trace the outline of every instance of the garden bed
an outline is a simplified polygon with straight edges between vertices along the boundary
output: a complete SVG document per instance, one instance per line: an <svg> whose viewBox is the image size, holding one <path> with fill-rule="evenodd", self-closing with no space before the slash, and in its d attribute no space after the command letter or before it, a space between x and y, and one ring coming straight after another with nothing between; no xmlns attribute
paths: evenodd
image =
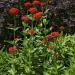
<svg viewBox="0 0 75 75"><path fill-rule="evenodd" d="M65 2L62 0L56 0L58 1L52 0L46 0L48 1L42 0L28 0L30 1L22 0L9 0L11 1L5 0L7 1L1 1L0 4L0 43L0 75L75 75L75 71L74 73L75 67L75 16L74 12L75 14L74 6L75 6L74 2L69 0L69 1L66 0Z"/></svg>

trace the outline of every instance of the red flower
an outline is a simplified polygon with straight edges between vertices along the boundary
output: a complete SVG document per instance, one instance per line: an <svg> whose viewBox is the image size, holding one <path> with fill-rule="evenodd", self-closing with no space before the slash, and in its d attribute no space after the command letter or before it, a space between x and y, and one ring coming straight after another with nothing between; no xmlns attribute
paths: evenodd
<svg viewBox="0 0 75 75"><path fill-rule="evenodd" d="M52 32L52 33L47 35L46 37L49 38L58 37L62 35L58 33L60 32Z"/></svg>
<svg viewBox="0 0 75 75"><path fill-rule="evenodd" d="M15 15L19 14L19 10L17 8L13 7L9 9L9 13Z"/></svg>
<svg viewBox="0 0 75 75"><path fill-rule="evenodd" d="M9 47L8 52L11 53L16 51L17 49L14 45L13 47Z"/></svg>
<svg viewBox="0 0 75 75"><path fill-rule="evenodd" d="M39 12L33 15L34 20L35 19L39 19L45 14L43 12Z"/></svg>
<svg viewBox="0 0 75 75"><path fill-rule="evenodd" d="M55 49L56 47L57 46L53 46L49 44L48 47L50 49Z"/></svg>
<svg viewBox="0 0 75 75"><path fill-rule="evenodd" d="M29 20L30 20L28 16L21 16L21 20L26 21L24 22L29 22Z"/></svg>
<svg viewBox="0 0 75 75"><path fill-rule="evenodd" d="M37 32L33 29L29 29L28 32L28 34L32 35L36 33Z"/></svg>
<svg viewBox="0 0 75 75"><path fill-rule="evenodd" d="M46 4L43 2L41 2L40 5L43 6Z"/></svg>
<svg viewBox="0 0 75 75"><path fill-rule="evenodd" d="M47 38L53 38L51 34L47 34L49 35L46 35Z"/></svg>
<svg viewBox="0 0 75 75"><path fill-rule="evenodd" d="M58 33L60 32L53 32L50 34L54 37L57 37L62 36Z"/></svg>
<svg viewBox="0 0 75 75"><path fill-rule="evenodd" d="M32 4L37 5L39 5L44 6L45 4L46 3L42 2L36 0L35 2L34 0Z"/></svg>
<svg viewBox="0 0 75 75"><path fill-rule="evenodd" d="M30 2L26 2L25 4L24 2L24 6L27 8L30 8L32 4Z"/></svg>
<svg viewBox="0 0 75 75"><path fill-rule="evenodd" d="M48 43L48 40L42 40L41 43Z"/></svg>
<svg viewBox="0 0 75 75"><path fill-rule="evenodd" d="M36 5L40 5L42 3L39 1L32 1L34 2L32 4Z"/></svg>
<svg viewBox="0 0 75 75"><path fill-rule="evenodd" d="M37 8L30 8L28 11L33 14L34 14L38 12Z"/></svg>

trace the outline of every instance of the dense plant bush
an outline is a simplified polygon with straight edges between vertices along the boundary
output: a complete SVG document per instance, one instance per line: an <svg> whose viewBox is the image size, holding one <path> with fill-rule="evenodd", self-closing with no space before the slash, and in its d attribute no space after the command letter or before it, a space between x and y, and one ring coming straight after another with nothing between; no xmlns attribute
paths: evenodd
<svg viewBox="0 0 75 75"><path fill-rule="evenodd" d="M50 43L54 46L48 45L50 46L47 46L47 42L43 42L41 43L37 42L40 40L37 39L34 46L32 43L33 43L32 40L30 40L33 38L29 39L24 39L23 42L23 47L16 50L18 51L13 53L4 52L2 51L4 48L0 51L0 75L11 75L9 74L16 75L68 75L66 74L70 75L74 75L75 74L74 69L75 71L75 61L74 63L75 59L75 35L73 36L63 36L59 38L58 38L56 43L50 42L48 43ZM36 37L40 39L40 36Z"/></svg>
<svg viewBox="0 0 75 75"><path fill-rule="evenodd" d="M74 63L75 57L75 50L74 52L75 46L74 48L75 42L75 35L64 35L64 31L66 30L64 26L63 19L61 15L60 17L60 13L56 12L56 9L55 11L51 11L51 13L49 13L50 9L49 10L48 2L46 2L43 0L31 0L27 1L25 0L21 1L21 0L15 2L15 0L11 1L10 0L7 6L6 4L5 13L4 11L5 15L4 16L5 20L4 24L6 24L5 28L3 44L3 47L1 47L0 54L0 75L68 75L66 74L71 75L74 71L74 67L75 61ZM53 3L51 0L51 5L53 5Z"/></svg>

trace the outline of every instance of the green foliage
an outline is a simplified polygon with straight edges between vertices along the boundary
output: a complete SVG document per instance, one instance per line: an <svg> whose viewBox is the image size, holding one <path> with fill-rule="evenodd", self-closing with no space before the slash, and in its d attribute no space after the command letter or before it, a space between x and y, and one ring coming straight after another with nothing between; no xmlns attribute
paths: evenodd
<svg viewBox="0 0 75 75"><path fill-rule="evenodd" d="M37 41L34 43L37 43L33 45L33 41L31 41L35 39L33 36L29 39L25 38L24 38L23 42L23 46L19 49L18 49L16 53L10 53L12 54L5 52L4 53L1 49L0 54L0 75L73 75L75 74L74 70L75 72L75 35L71 36L70 35L66 36L63 36L59 38L57 38L58 42L59 43L54 44L58 47L54 49L50 49L46 47L48 46L45 44L38 43L39 39L41 38L37 37L40 38L35 40Z"/></svg>
<svg viewBox="0 0 75 75"><path fill-rule="evenodd" d="M33 14L28 11L30 10L23 8L25 7L21 5L27 0L19 0L22 2L19 2L19 7L20 13L18 14L17 15L15 11L13 16L13 9L11 14L9 17L14 17L12 21L13 21L13 26L9 27L7 27L5 28L13 32L10 32L11 35L11 33L13 34L12 39L4 40L4 43L7 43L8 45L5 44L3 48L0 51L0 75L75 75L75 42L75 35L64 35L66 36L62 35L64 34L60 35L59 32L54 32L54 34L51 34L53 27L52 25L60 27L62 20L61 16L60 16L56 14L50 14L53 15L53 19L50 15L48 20L48 15L49 10L46 6L42 6L38 7L39 6L32 5L32 7L36 7L41 14L35 15L38 13ZM22 27L19 27L17 23L17 19L19 18L21 23L22 23ZM16 35L17 33L17 31L19 35L20 33L22 37ZM61 31L63 32L63 27L62 25ZM32 0L29 2L33 2ZM49 34L48 36L47 38L47 34ZM40 0L43 1L45 0ZM21 30L19 29L22 28ZM14 16L15 15L17 16ZM22 15L24 16L21 16ZM9 31L8 32L9 34Z"/></svg>

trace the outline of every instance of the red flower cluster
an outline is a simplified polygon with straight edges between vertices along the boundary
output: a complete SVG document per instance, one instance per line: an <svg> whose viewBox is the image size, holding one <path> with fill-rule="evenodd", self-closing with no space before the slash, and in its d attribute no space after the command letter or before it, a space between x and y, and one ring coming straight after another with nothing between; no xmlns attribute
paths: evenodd
<svg viewBox="0 0 75 75"><path fill-rule="evenodd" d="M62 36L58 33L60 32L52 32L51 34L52 36L57 37Z"/></svg>
<svg viewBox="0 0 75 75"><path fill-rule="evenodd" d="M29 20L29 17L24 15L25 16L21 16L21 20L26 21L24 22L29 22L30 18Z"/></svg>
<svg viewBox="0 0 75 75"><path fill-rule="evenodd" d="M48 43L48 40L42 40L41 43Z"/></svg>
<svg viewBox="0 0 75 75"><path fill-rule="evenodd" d="M52 32L52 33L47 35L46 37L49 38L58 37L62 35L58 33L60 32Z"/></svg>
<svg viewBox="0 0 75 75"><path fill-rule="evenodd" d="M15 15L19 14L19 9L18 9L14 7L13 7L9 9L9 13Z"/></svg>
<svg viewBox="0 0 75 75"><path fill-rule="evenodd" d="M33 5L29 2L27 2L23 4L25 5L24 6L28 9Z"/></svg>
<svg viewBox="0 0 75 75"><path fill-rule="evenodd" d="M43 12L38 12L32 16L34 17L32 18L36 19L40 19L44 14Z"/></svg>
<svg viewBox="0 0 75 75"><path fill-rule="evenodd" d="M39 5L44 6L45 4L46 3L42 2L36 0L35 2L34 0L32 4L35 5Z"/></svg>
<svg viewBox="0 0 75 75"><path fill-rule="evenodd" d="M32 9L31 7L28 11L32 14L34 14L38 12L37 8L32 7Z"/></svg>
<svg viewBox="0 0 75 75"><path fill-rule="evenodd" d="M14 45L13 47L9 47L8 52L11 53L15 52L17 49Z"/></svg>

